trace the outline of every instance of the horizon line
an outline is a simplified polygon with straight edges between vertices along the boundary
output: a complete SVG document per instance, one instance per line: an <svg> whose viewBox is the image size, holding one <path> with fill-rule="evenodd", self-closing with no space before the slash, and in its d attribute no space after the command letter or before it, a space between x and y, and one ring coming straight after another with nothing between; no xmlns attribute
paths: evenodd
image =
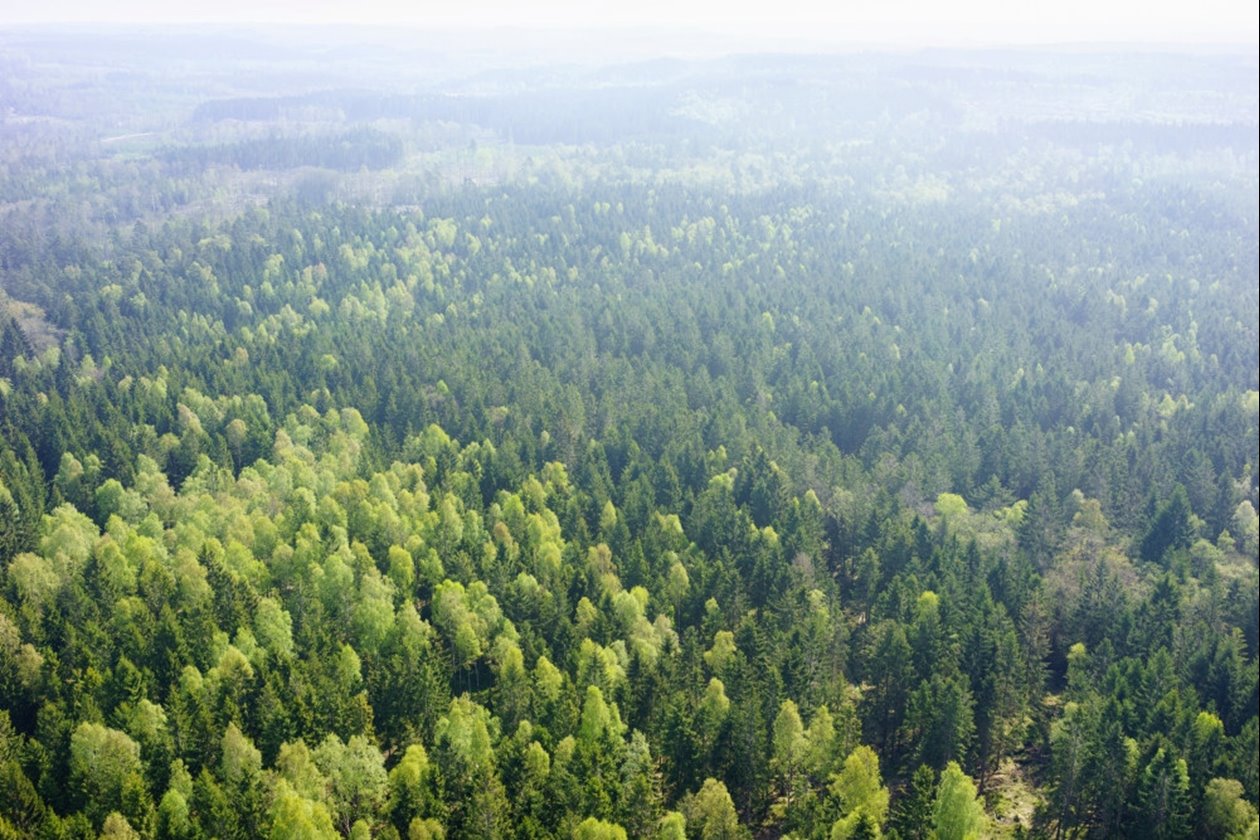
<svg viewBox="0 0 1260 840"><path fill-rule="evenodd" d="M1260 50L1260 31L1250 30L1253 40L1202 39L1178 40L1146 37L1118 38L1113 35L1084 36L1076 39L1050 38L1042 40L1007 37L974 38L948 37L933 39L874 37L833 37L825 35L783 32L761 35L688 23L667 25L647 23L532 24L518 21L487 24L464 21L421 22L417 21L320 21L213 19L196 20L16 20L0 20L0 31L37 30L191 30L207 27L243 30L303 30L379 32L481 33L578 34L625 35L703 35L713 39L748 43L762 42L771 47L797 46L825 51L831 49L1017 49L1022 50L1089 49Z"/></svg>

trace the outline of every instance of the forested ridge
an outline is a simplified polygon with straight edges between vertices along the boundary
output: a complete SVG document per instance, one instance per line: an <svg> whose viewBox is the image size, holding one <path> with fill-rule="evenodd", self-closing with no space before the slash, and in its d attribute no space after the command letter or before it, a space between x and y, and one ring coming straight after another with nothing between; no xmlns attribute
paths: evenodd
<svg viewBox="0 0 1260 840"><path fill-rule="evenodd" d="M706 838L1256 837L1258 786L1257 466L1260 462L1255 152L1173 159L1165 148L1085 159L1041 139L991 162L954 137L913 158L914 109L883 148L714 153L702 172L653 146L545 151L510 176L394 182L393 203L345 181L413 159L417 137L386 126L162 147L136 161L63 140L71 165L7 154L0 193L11 199L0 234L0 837ZM239 172L317 165L351 174L273 183L260 206L208 210L196 203L238 175L213 169L229 162ZM205 119L274 118L267 101L202 102L189 119Z"/></svg>

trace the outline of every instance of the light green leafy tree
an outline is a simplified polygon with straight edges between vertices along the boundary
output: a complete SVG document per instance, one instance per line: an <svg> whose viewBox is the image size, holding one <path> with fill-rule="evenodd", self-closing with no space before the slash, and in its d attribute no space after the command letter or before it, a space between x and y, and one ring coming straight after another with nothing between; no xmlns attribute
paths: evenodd
<svg viewBox="0 0 1260 840"><path fill-rule="evenodd" d="M1255 823L1257 816L1256 808L1244 799L1242 784L1234 779L1214 778L1206 784L1203 807L1203 822L1209 836L1227 838L1242 837L1250 826Z"/></svg>
<svg viewBox="0 0 1260 840"><path fill-rule="evenodd" d="M389 780L380 751L365 737L360 735L353 736L345 744L334 734L330 734L314 752L313 759L330 784L330 803L338 825L343 832L348 832L357 821L362 820L372 823L382 811L389 792Z"/></svg>
<svg viewBox="0 0 1260 840"><path fill-rule="evenodd" d="M933 824L938 840L972 840L981 836L987 824L987 820L982 804L978 798L975 784L962 770L956 762L949 762L941 774L933 809Z"/></svg>
<svg viewBox="0 0 1260 840"><path fill-rule="evenodd" d="M686 840L686 821L682 813L675 811L669 811L659 820L654 840Z"/></svg>
<svg viewBox="0 0 1260 840"><path fill-rule="evenodd" d="M749 831L741 825L733 802L725 785L720 781L708 777L703 783L699 791L684 800L683 811L692 836L701 840L747 840L750 836Z"/></svg>
<svg viewBox="0 0 1260 840"><path fill-rule="evenodd" d="M783 795L788 805L800 794L804 782L802 772L809 745L805 737L805 729L796 703L789 699L783 701L773 723L771 767L781 780Z"/></svg>
<svg viewBox="0 0 1260 840"><path fill-rule="evenodd" d="M878 757L870 747L863 745L855 749L845 760L839 773L833 777L830 787L831 794L838 801L841 818L833 825L831 835L834 840L852 837L859 823L865 817L879 831L887 818L890 796L888 789L883 786L879 768Z"/></svg>
<svg viewBox="0 0 1260 840"><path fill-rule="evenodd" d="M424 819L417 817L408 825L407 840L445 840L445 830L438 820L428 818Z"/></svg>
<svg viewBox="0 0 1260 840"><path fill-rule="evenodd" d="M419 744L413 744L408 746L401 760L389 772L389 809L397 825L409 825L413 819L432 816L437 803L434 788L434 769L423 746Z"/></svg>
<svg viewBox="0 0 1260 840"><path fill-rule="evenodd" d="M577 826L573 833L573 840L626 840L627 835L625 829L616 824L588 817Z"/></svg>
<svg viewBox="0 0 1260 840"><path fill-rule="evenodd" d="M94 723L79 723L72 734L70 746L70 784L81 797L90 819L101 820L111 812L123 810L123 793L129 776L142 773L139 745L125 733Z"/></svg>
<svg viewBox="0 0 1260 840"><path fill-rule="evenodd" d="M271 840L336 840L339 836L333 825L328 809L322 802L312 801L295 792L285 779L279 779L275 791L270 836Z"/></svg>
<svg viewBox="0 0 1260 840"><path fill-rule="evenodd" d="M112 812L106 818L99 836L100 840L142 840L140 833L135 830L124 816L117 812Z"/></svg>
<svg viewBox="0 0 1260 840"><path fill-rule="evenodd" d="M438 721L436 729L436 761L441 770L446 800L451 806L451 815L447 827L454 836L468 835L489 838L505 836L510 810L505 791L496 769L495 745L499 732L498 721L483 707L464 695L453 700L447 715Z"/></svg>

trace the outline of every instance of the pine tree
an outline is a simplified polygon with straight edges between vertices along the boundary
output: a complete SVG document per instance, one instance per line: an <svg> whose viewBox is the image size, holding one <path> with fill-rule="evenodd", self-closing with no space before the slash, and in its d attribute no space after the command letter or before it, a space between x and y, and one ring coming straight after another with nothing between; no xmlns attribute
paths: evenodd
<svg viewBox="0 0 1260 840"><path fill-rule="evenodd" d="M891 834L893 830L901 840L928 840L931 832L933 808L936 793L937 781L935 772L929 765L920 765L913 774L908 785L893 803L889 825Z"/></svg>
<svg viewBox="0 0 1260 840"><path fill-rule="evenodd" d="M1191 519L1193 515L1185 488L1177 483L1170 498L1158 507L1140 544L1139 555L1143 561L1150 563L1158 563L1164 560L1169 551L1189 548L1193 541L1195 534Z"/></svg>
<svg viewBox="0 0 1260 840"><path fill-rule="evenodd" d="M1190 836L1192 828L1192 802L1190 797L1189 776L1185 760L1177 757L1168 747L1160 747L1142 772L1138 789L1139 819L1133 823L1133 828L1139 828L1143 835L1161 840L1177 840Z"/></svg>

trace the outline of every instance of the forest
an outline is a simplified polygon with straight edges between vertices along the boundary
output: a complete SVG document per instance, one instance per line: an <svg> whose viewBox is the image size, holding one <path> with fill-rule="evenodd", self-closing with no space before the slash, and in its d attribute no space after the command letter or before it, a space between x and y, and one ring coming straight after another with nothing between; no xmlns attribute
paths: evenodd
<svg viewBox="0 0 1260 840"><path fill-rule="evenodd" d="M138 33L0 27L0 838L287 838L669 840L1260 837L1260 282L1257 56L1243 52L991 50L551 60L546 49L438 54L430 44L176 30L142 53Z"/></svg>

